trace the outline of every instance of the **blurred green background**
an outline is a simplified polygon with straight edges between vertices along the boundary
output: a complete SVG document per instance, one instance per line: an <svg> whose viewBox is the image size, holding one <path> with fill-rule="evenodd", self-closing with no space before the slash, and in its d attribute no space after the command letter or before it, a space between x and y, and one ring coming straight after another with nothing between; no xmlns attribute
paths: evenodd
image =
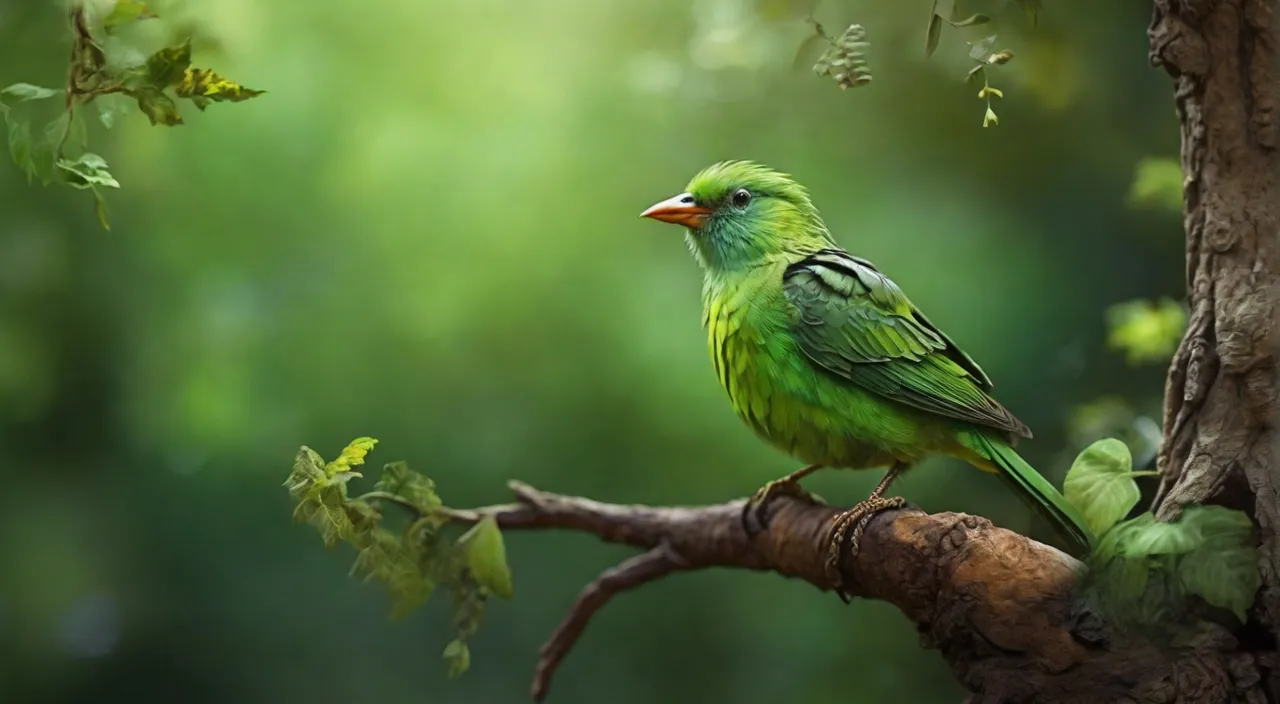
<svg viewBox="0 0 1280 704"><path fill-rule="evenodd" d="M1000 9L1000 42L1018 56L994 74L1001 125L984 130L964 44L994 30L947 30L933 59L922 56L930 1L827 0L816 15L835 34L856 20L870 32L873 84L846 92L791 61L806 32L803 3L789 0L451 0L356 3L189 0L153 5L199 30L195 61L269 94L202 113L184 106L185 127L152 127L136 110L109 132L95 124L92 140L123 186L109 196L114 229L100 230L88 195L67 188L31 186L13 164L0 164L0 447L5 455L0 503L0 702L523 702L540 644L585 583L631 551L571 533L508 534L517 599L491 605L464 678L448 682L439 653L449 639L445 603L434 601L402 623L388 623L385 594L346 577L351 552L325 553L313 529L290 523L291 502L281 485L299 444L330 457L359 434L382 439L370 462L404 459L433 477L451 506L505 502L511 477L551 490L618 502L703 503L743 496L797 464L763 445L735 417L714 378L699 323L700 276L676 229L637 218L644 207L681 190L694 171L721 158L753 158L793 174L808 186L841 245L875 262L995 377L999 398L1037 432L1022 452L1056 481L1093 427L1072 431L1075 410L1107 394L1137 400L1149 414L1163 379L1160 364L1134 371L1105 347L1107 306L1128 298L1183 295L1182 235L1177 214L1133 207L1127 196L1140 159L1176 156L1178 135L1168 78L1147 65L1144 3L1094 3L1086 13L1049 0L1034 31L1015 6ZM841 601L775 575L714 570L673 577L616 600L597 617L556 678L551 702L958 702L963 693L937 652L923 650L912 625L887 604ZM0 81L58 86L64 78L68 35L56 3L0 4ZM977 512L1015 530L1045 533L998 480L946 459L923 464L896 488L926 509ZM873 472L821 474L808 485L831 501L854 502L880 477Z"/></svg>

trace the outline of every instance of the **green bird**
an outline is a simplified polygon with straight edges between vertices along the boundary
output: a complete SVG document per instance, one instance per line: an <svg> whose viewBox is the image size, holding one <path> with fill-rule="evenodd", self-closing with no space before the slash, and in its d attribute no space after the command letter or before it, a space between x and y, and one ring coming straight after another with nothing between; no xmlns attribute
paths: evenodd
<svg viewBox="0 0 1280 704"><path fill-rule="evenodd" d="M904 505L904 499L883 497L894 478L929 454L953 456L1001 477L1037 512L1053 525L1077 555L1086 552L1092 538L1082 518L1061 494L1012 449L1018 437L1032 437L1029 429L989 395L993 384L980 367L917 309L897 285L867 260L850 255L836 244L805 189L788 176L751 162L725 161L697 173L683 193L651 206L641 216L684 226L690 250L704 272L703 319L714 369L737 414L764 440L809 465L758 490L744 509L744 524L763 529L768 501L779 494L807 495L797 481L823 467L858 469L884 467L889 470L870 496L836 519L829 542L828 568L840 594L839 563L849 528L849 553L856 554L862 530L873 514Z"/></svg>

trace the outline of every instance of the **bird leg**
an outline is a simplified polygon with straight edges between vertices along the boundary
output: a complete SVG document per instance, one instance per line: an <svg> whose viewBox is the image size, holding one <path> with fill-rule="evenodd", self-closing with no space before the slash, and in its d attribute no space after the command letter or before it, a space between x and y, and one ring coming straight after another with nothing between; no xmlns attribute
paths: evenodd
<svg viewBox="0 0 1280 704"><path fill-rule="evenodd" d="M779 479L767 483L750 498L744 506L741 517L743 529L750 539L767 528L768 521L767 508L774 498L784 495L791 496L813 503L821 503L821 500L805 490L799 484L799 480L822 468L822 464L810 464Z"/></svg>
<svg viewBox="0 0 1280 704"><path fill-rule="evenodd" d="M850 596L844 589L841 567L841 560L845 553L844 547L847 538L849 556L855 559L860 549L860 541L866 526L877 513L887 510L900 508L907 504L904 498L899 497L883 498L883 494L897 477L906 469L907 465L900 463L893 465L867 499L857 504L849 510L835 517L829 539L828 556L826 564L826 572L840 598L847 603L851 600Z"/></svg>

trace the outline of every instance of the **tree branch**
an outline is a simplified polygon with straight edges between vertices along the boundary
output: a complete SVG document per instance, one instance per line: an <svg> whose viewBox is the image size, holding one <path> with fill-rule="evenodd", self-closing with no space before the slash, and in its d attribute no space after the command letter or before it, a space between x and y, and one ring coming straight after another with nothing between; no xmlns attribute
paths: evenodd
<svg viewBox="0 0 1280 704"><path fill-rule="evenodd" d="M858 555L841 566L846 588L854 595L891 602L916 624L925 645L938 649L976 702L1063 702L1160 701L1212 702L1218 694L1249 698L1258 684L1257 669L1231 655L1237 641L1223 629L1208 624L1178 644L1148 641L1140 635L1116 631L1077 598L1076 582L1082 564L1056 549L995 526L985 519L957 513L926 514L911 508L880 513L867 525ZM584 589L541 653L531 693L537 701L545 697L553 674L593 615L615 595L675 572L712 567L737 567L801 579L826 592L835 589L824 570L828 533L840 509L783 496L770 504L767 530L749 539L739 521L745 500L700 507L658 507L612 504L540 491L522 483L511 482L517 503L451 513L453 519L466 524L492 514L503 529L570 529L647 550L604 573Z"/></svg>

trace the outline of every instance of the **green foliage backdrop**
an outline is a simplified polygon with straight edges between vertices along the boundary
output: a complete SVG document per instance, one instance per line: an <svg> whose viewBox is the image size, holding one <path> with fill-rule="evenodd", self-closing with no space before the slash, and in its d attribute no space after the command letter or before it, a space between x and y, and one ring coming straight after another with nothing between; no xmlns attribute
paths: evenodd
<svg viewBox="0 0 1280 704"><path fill-rule="evenodd" d="M647 226L635 216L713 160L749 157L791 172L808 185L841 244L877 263L994 376L1000 398L1037 432L1020 450L1057 482L1083 447L1104 436L1124 439L1137 470L1148 469L1158 428L1164 332L1181 326L1161 298L1183 298L1182 236L1177 212L1176 133L1167 78L1147 67L1144 5L1111 2L1086 13L1046 1L1034 26L1000 1L963 3L946 18L988 14L992 23L943 30L926 58L929 2L827 1L813 15L825 28L864 27L870 82L844 92L795 57L814 29L804 3L773 0L326 3L190 0L150 3L161 19L137 22L138 31L191 35L192 60L267 93L240 104L182 111L183 126L155 125L126 101L110 126L86 119L85 137L112 177L109 232L80 192L36 185L14 164L0 166L0 442L6 454L0 537L0 701L375 702L523 702L537 649L582 585L625 552L578 535L507 535L516 599L489 601L467 676L449 681L441 654L454 636L447 598L389 624L387 595L344 576L358 553L317 550L315 533L287 522L293 503L279 485L301 444L333 458L351 438L373 432L385 459L405 459L434 479L452 507L503 501L505 480L620 502L694 503L744 495L794 466L741 427L717 388L698 323L698 275L675 231ZM616 601L593 624L559 676L553 698L560 702L849 701L955 702L961 693L938 656L922 649L910 625L887 604L841 602L769 575L711 572L668 579ZM73 38L58 2L0 5L0 83L62 88ZM1030 515L992 478L940 459L906 476L899 491L927 509L971 511L1036 535ZM1015 58L990 70L999 125L984 130L968 45L994 33ZM812 490L846 503L869 491L878 474L815 477ZM1151 300L1108 317L1111 305Z"/></svg>

